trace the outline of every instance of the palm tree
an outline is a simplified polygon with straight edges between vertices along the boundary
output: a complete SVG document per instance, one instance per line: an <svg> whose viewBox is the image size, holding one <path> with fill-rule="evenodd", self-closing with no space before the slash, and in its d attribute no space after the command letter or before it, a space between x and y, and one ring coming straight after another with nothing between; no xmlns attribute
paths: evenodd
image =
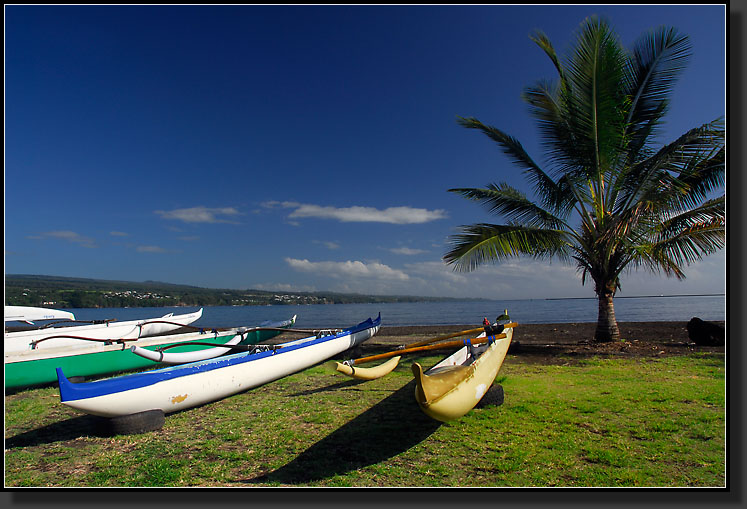
<svg viewBox="0 0 747 509"><path fill-rule="evenodd" d="M459 233L452 236L444 260L458 271L472 271L482 264L522 256L576 263L584 285L590 277L598 300L598 318L595 341L620 340L613 302L623 271L640 268L684 279L683 267L725 246L724 148L725 132L722 118L690 130L669 144L655 148L652 141L668 108L668 99L675 81L690 56L689 39L671 28L661 28L641 37L628 53L605 21L591 16L581 24L574 49L562 63L547 36L537 31L531 38L553 62L559 77L556 83L543 82L525 89L523 97L537 123L550 168L542 170L515 138L474 118L457 118L462 126L484 132L523 171L536 196L535 201L505 183L493 183L484 188L460 188L448 190L485 205L490 211L507 219L505 224L475 224L461 227Z"/></svg>

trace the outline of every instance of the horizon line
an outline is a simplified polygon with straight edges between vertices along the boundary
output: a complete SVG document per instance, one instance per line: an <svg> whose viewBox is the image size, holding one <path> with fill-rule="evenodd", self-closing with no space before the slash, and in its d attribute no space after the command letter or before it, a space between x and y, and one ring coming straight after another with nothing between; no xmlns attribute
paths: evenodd
<svg viewBox="0 0 747 509"><path fill-rule="evenodd" d="M693 297L716 296L725 296L725 293L707 293L705 294L688 294L650 295L628 296L615 296L614 299L633 298L660 298L683 297ZM546 298L543 300L570 300L593 299L597 299L598 297L593 296L591 297L564 297Z"/></svg>

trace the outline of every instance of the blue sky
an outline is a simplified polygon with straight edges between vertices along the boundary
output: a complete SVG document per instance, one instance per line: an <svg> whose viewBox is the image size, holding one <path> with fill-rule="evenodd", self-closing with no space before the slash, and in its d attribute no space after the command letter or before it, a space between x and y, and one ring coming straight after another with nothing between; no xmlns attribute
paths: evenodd
<svg viewBox="0 0 747 509"><path fill-rule="evenodd" d="M441 261L449 238L461 224L501 221L476 205L446 191L454 187L481 187L500 180L529 191L521 175L486 136L456 125L456 116L474 116L517 137L534 158L543 160L535 126L520 95L525 87L555 76L552 64L528 37L536 29L544 30L561 53L572 44L574 31L588 14L607 17L627 46L649 29L668 24L691 36L693 57L675 90L662 145L688 130L725 114L725 7L716 5L688 6L492 6L5 6L5 273L40 274L136 281L151 280L218 288L509 298L593 297L593 286L582 286L574 267L523 260L485 266L470 274L456 274ZM621 295L723 293L726 255L723 251L689 267L685 282L641 272L623 276Z"/></svg>

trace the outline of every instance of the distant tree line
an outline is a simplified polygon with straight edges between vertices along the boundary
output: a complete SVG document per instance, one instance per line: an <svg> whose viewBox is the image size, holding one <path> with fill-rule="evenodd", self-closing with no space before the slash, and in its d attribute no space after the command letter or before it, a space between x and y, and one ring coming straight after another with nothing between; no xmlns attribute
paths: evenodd
<svg viewBox="0 0 747 509"><path fill-rule="evenodd" d="M29 275L5 275L5 304L11 305L71 308L165 307L176 306L215 306L328 304L440 301L449 299L409 296L370 296L354 294L342 294L327 292L272 292L256 290L213 289L156 282L131 282Z"/></svg>

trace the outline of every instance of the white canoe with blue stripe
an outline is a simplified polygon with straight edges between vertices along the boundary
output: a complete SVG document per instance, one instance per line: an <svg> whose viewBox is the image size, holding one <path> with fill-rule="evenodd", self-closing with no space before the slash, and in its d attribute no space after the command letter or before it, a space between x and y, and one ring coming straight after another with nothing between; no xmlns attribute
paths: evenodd
<svg viewBox="0 0 747 509"><path fill-rule="evenodd" d="M61 403L89 414L105 417L115 417L153 410L161 410L166 414L197 406L233 395L297 372L324 361L372 337L381 327L381 314L375 320L369 319L355 326L337 333L321 337L313 336L259 349L265 351L244 352L187 364L85 383L72 383L66 378L61 369L57 369Z"/></svg>

